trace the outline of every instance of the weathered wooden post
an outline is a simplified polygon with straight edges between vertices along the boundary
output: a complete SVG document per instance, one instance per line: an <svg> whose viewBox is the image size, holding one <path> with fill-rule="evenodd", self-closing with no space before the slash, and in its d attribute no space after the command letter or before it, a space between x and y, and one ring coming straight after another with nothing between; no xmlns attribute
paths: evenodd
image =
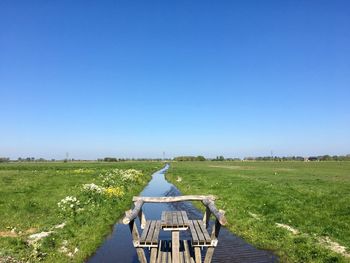
<svg viewBox="0 0 350 263"><path fill-rule="evenodd" d="M138 215L140 222L141 229L144 229L146 224L146 219L144 214L142 208L141 208Z"/></svg>
<svg viewBox="0 0 350 263"><path fill-rule="evenodd" d="M207 246L207 251L205 256L204 263L210 263L212 259L215 247L217 246L219 233L220 231L221 225L226 225L227 221L224 215L226 213L222 210L217 210L213 201L214 200L206 199L202 201L203 203L206 207L206 214L209 215L206 219L206 228L208 227L209 219L210 214L212 213L215 215L216 219L215 218L215 223L213 226L211 236L211 240L212 246L208 247Z"/></svg>
<svg viewBox="0 0 350 263"><path fill-rule="evenodd" d="M206 206L206 210L203 217L203 221L205 225L206 228L208 228L210 219L211 213L210 209Z"/></svg>
<svg viewBox="0 0 350 263"><path fill-rule="evenodd" d="M136 249L136 253L137 251L138 258L141 263L147 263L147 262L144 250L142 247L138 247L139 245L140 236L138 231L137 226L135 222L135 218L134 218L131 220L125 220L126 218L130 218L132 216L132 212L134 212L130 210L126 212L126 216L125 217L123 221L124 223L124 220L129 222L126 222L126 224L129 224L129 228L132 235L133 243L133 244ZM137 204L135 204L135 208Z"/></svg>

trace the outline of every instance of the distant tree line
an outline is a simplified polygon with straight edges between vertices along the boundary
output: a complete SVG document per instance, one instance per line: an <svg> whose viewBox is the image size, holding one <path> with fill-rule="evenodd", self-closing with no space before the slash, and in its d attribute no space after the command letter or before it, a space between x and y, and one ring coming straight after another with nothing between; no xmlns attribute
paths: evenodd
<svg viewBox="0 0 350 263"><path fill-rule="evenodd" d="M200 155L198 156L179 156L172 159L172 160L177 161L232 161L350 161L350 154L346 155L325 155L305 157L299 156L293 156L283 157L275 156L253 157L246 157L242 159L238 158L224 158L224 156L216 156L216 158L206 158ZM0 163L9 162L46 162L65 161L63 162L72 161L78 162L81 161L95 161L93 160L86 160L68 159L60 160L29 157L24 158L20 157L16 160L11 160L7 157L0 157ZM135 161L172 161L168 157L167 159L157 158L124 158L108 157L97 159L97 161L104 162L112 162Z"/></svg>
<svg viewBox="0 0 350 263"><path fill-rule="evenodd" d="M27 157L26 158L19 157L17 160L19 162L44 162L55 161L57 160L53 159L48 160L44 158Z"/></svg>
<svg viewBox="0 0 350 263"><path fill-rule="evenodd" d="M101 158L97 159L97 161L102 162L116 162L133 161L158 161L167 160L169 161L170 159L152 158L124 158L108 157L104 157L106 158Z"/></svg>
<svg viewBox="0 0 350 263"><path fill-rule="evenodd" d="M203 156L177 156L179 157L175 157L174 160L175 161L204 161L207 159Z"/></svg>
<svg viewBox="0 0 350 263"><path fill-rule="evenodd" d="M350 161L350 154L346 155L333 155L335 156L327 155L315 156L305 157L299 156L281 157L275 156L255 157L246 157L242 160L249 161Z"/></svg>
<svg viewBox="0 0 350 263"><path fill-rule="evenodd" d="M308 158L307 157L305 158L301 156L282 157L274 156L265 156L263 157L246 157L242 160L249 161L304 161Z"/></svg>
<svg viewBox="0 0 350 263"><path fill-rule="evenodd" d="M57 162L55 161L62 162L88 162L88 161L92 162L96 161L103 162L113 162L134 161L170 161L170 159L152 158L122 158L108 157L102 158L95 160L89 160L73 159L75 158L57 160L55 159L48 159L40 158L28 157L24 158L20 157L16 160L10 160L10 158L4 157L0 157L0 162L51 162Z"/></svg>
<svg viewBox="0 0 350 263"><path fill-rule="evenodd" d="M238 158L224 158L224 156L216 156L216 158L211 158L209 159L202 156L179 156L174 158L173 160L176 161L203 161L207 160L212 161L350 161L350 154L346 155L336 155L332 156L330 155L312 156L308 157L296 156L281 156L283 157L275 156L253 157L246 157L242 159Z"/></svg>
<svg viewBox="0 0 350 263"><path fill-rule="evenodd" d="M11 162L9 161L14 162L45 162L49 160L47 160L43 158L39 158L37 159L33 157L28 157L24 158L20 157L16 160L11 160L10 158L6 157L0 157L0 162ZM53 159L51 160L50 161L56 161Z"/></svg>

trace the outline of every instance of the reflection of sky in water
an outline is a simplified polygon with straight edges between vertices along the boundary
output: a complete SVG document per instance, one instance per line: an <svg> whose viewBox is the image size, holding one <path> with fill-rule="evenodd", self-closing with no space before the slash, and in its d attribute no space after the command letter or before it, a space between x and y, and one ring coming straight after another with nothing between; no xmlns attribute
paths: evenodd
<svg viewBox="0 0 350 263"><path fill-rule="evenodd" d="M268 251L258 250L245 242L245 241L235 236L225 228L221 228L219 238L219 243L215 250L212 262L277 262L277 258ZM131 234L128 226L118 222L114 227L112 233L105 241L102 245L96 252L87 262L92 263L114 263L118 262L123 263L134 263L138 262L136 251L132 244ZM152 203L147 203L143 205L143 210L147 219L160 219L162 211L171 210L185 210L190 219L202 219L202 214L189 202L180 202L176 203L162 203L158 204ZM177 196L181 194L176 187L165 180L164 174L168 168L168 165L152 175L152 179L140 194L142 196ZM170 232L166 231L160 231L160 239L170 239ZM189 231L181 231L180 237L186 239L190 239ZM138 232L142 233L140 227ZM137 219L138 228L139 223Z"/></svg>

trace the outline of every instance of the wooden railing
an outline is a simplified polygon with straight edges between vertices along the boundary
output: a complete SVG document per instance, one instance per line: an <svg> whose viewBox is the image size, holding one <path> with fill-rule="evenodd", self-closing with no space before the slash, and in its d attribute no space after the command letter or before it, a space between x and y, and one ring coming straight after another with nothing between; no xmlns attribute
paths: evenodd
<svg viewBox="0 0 350 263"><path fill-rule="evenodd" d="M224 215L224 210L218 210L215 205L214 201L216 200L216 197L211 195L206 196L204 195L187 195L185 196L161 197L143 197L137 196L133 197L134 204L134 208L131 212L127 212L123 220L123 224L128 224L138 216L142 213L142 207L144 203L169 203L173 202L194 201L201 201L205 207L206 205L205 222L209 221L210 214L214 215L221 225L226 225L227 221Z"/></svg>

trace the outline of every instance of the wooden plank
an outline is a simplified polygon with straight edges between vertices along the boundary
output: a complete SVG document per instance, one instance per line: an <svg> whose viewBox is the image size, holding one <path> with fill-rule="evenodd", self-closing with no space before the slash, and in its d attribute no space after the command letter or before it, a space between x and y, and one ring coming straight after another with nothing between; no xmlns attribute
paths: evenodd
<svg viewBox="0 0 350 263"><path fill-rule="evenodd" d="M164 225L162 226L166 227L168 224L169 220L169 216L167 212L164 212L165 222L164 220Z"/></svg>
<svg viewBox="0 0 350 263"><path fill-rule="evenodd" d="M184 226L183 217L182 219L182 214L179 210L177 213L177 219L179 227L183 227Z"/></svg>
<svg viewBox="0 0 350 263"><path fill-rule="evenodd" d="M153 234L155 229L156 221L152 220L150 225L149 230L147 234L146 240L146 244L151 244L152 242Z"/></svg>
<svg viewBox="0 0 350 263"><path fill-rule="evenodd" d="M173 213L175 212L172 211L170 212L169 213L170 217L169 215L170 219L169 222L169 226L173 227L174 225L173 221L174 223L173 217Z"/></svg>
<svg viewBox="0 0 350 263"><path fill-rule="evenodd" d="M204 261L204 263L210 263L212 260L213 255L214 251L214 247L208 247L207 250L206 255Z"/></svg>
<svg viewBox="0 0 350 263"><path fill-rule="evenodd" d="M167 241L163 242L162 253L162 261L160 262L165 263L166 263L167 255L167 250L166 252L167 246L167 242L165 242Z"/></svg>
<svg viewBox="0 0 350 263"><path fill-rule="evenodd" d="M178 226L177 212L175 211L176 212L172 212L172 224L176 229Z"/></svg>
<svg viewBox="0 0 350 263"><path fill-rule="evenodd" d="M144 243L146 241L147 233L148 233L151 221L147 221L146 224L146 225L142 233L140 240L141 243Z"/></svg>
<svg viewBox="0 0 350 263"><path fill-rule="evenodd" d="M179 263L179 231L172 231L172 262L175 263Z"/></svg>
<svg viewBox="0 0 350 263"><path fill-rule="evenodd" d="M134 220L132 220L129 224L129 228L131 232L133 241L133 245L136 247L138 246L140 241L140 237L136 224Z"/></svg>
<svg viewBox="0 0 350 263"><path fill-rule="evenodd" d="M172 263L172 259L171 252L172 242L170 241L168 241L169 250L168 253L168 263Z"/></svg>
<svg viewBox="0 0 350 263"><path fill-rule="evenodd" d="M184 255L183 251L180 251L179 254L179 263L184 263Z"/></svg>
<svg viewBox="0 0 350 263"><path fill-rule="evenodd" d="M164 203L173 202L192 201L215 200L216 200L216 197L212 195L206 195L208 196L202 195L186 195L185 196L181 196L161 197L147 197L135 196L133 197L133 201L135 202L140 200L146 203Z"/></svg>
<svg viewBox="0 0 350 263"><path fill-rule="evenodd" d="M197 263L201 263L201 254L200 247L194 247L195 257L195 262Z"/></svg>
<svg viewBox="0 0 350 263"><path fill-rule="evenodd" d="M190 251L190 247L187 240L185 240L183 241L184 247L184 253L185 261L186 263L190 263L191 261Z"/></svg>
<svg viewBox="0 0 350 263"><path fill-rule="evenodd" d="M167 212L166 215L166 225L167 227L172 225L172 217L171 212Z"/></svg>
<svg viewBox="0 0 350 263"><path fill-rule="evenodd" d="M200 220L198 220L198 224L201 229L202 232L205 240L205 243L209 244L211 243L211 239L207 230L204 225L204 222Z"/></svg>
<svg viewBox="0 0 350 263"><path fill-rule="evenodd" d="M221 227L221 226L220 222L217 220L216 220L212 230L211 237L212 240L217 239L218 239L219 234Z"/></svg>
<svg viewBox="0 0 350 263"><path fill-rule="evenodd" d="M158 248L157 263L161 263L162 257L161 247L162 247L164 241L161 241L160 239L159 243Z"/></svg>
<svg viewBox="0 0 350 263"><path fill-rule="evenodd" d="M193 224L197 233L199 241L200 244L204 244L205 242L204 236L201 230L199 225L198 220L193 220Z"/></svg>
<svg viewBox="0 0 350 263"><path fill-rule="evenodd" d="M134 220L130 222L129 225L130 230L132 234L133 240L139 240L140 236L139 235L137 227L134 221Z"/></svg>
<svg viewBox="0 0 350 263"><path fill-rule="evenodd" d="M184 224L187 226L189 225L189 220L187 216L187 213L185 211L181 211L182 216Z"/></svg>
<svg viewBox="0 0 350 263"><path fill-rule="evenodd" d="M142 210L142 207L139 212L139 216L138 214L139 217L141 229L144 229L146 224L146 219L144 214Z"/></svg>
<svg viewBox="0 0 350 263"><path fill-rule="evenodd" d="M139 261L141 262L139 263L147 263L147 260L145 256L144 249L142 248L136 248L137 253Z"/></svg>
<svg viewBox="0 0 350 263"><path fill-rule="evenodd" d="M151 249L150 262L151 263L156 263L157 253L157 249L156 247L152 247Z"/></svg>
<svg viewBox="0 0 350 263"><path fill-rule="evenodd" d="M161 224L162 228L165 227L166 227L167 221L167 215L165 211L162 212L162 217Z"/></svg>
<svg viewBox="0 0 350 263"><path fill-rule="evenodd" d="M158 244L158 238L160 230L160 221L156 221L155 228L152 239L152 244Z"/></svg>
<svg viewBox="0 0 350 263"><path fill-rule="evenodd" d="M210 220L211 212L209 208L207 206L206 208L206 212L204 214L203 221L206 227L207 228L208 228Z"/></svg>
<svg viewBox="0 0 350 263"><path fill-rule="evenodd" d="M162 225L165 224L166 220L166 216L165 218L166 214L164 210L161 215L161 223Z"/></svg>
<svg viewBox="0 0 350 263"><path fill-rule="evenodd" d="M189 226L192 238L192 244L195 245L199 245L199 241L197 233L193 224L193 223L192 219L190 222L189 220Z"/></svg>

